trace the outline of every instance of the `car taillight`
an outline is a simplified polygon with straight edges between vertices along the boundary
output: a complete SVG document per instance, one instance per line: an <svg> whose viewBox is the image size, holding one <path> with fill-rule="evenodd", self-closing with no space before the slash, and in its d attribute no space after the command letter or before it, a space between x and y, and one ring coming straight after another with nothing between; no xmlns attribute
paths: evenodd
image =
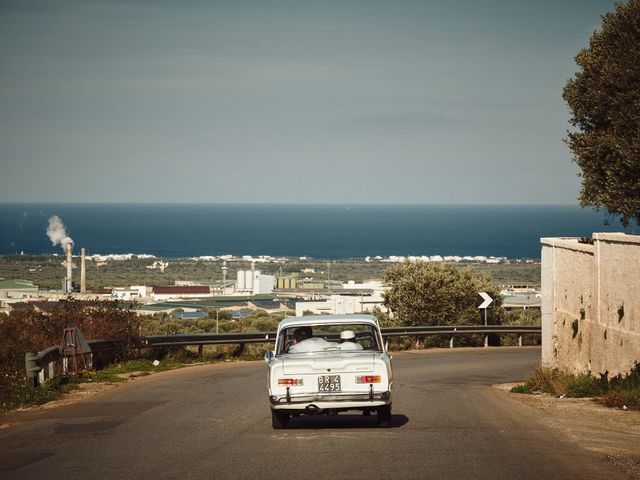
<svg viewBox="0 0 640 480"><path fill-rule="evenodd" d="M380 383L381 381L381 377L379 376L360 376L356 377L356 383L361 384Z"/></svg>
<svg viewBox="0 0 640 480"><path fill-rule="evenodd" d="M303 379L292 379L288 378L290 379L278 379L278 385L291 386L299 386L303 385Z"/></svg>

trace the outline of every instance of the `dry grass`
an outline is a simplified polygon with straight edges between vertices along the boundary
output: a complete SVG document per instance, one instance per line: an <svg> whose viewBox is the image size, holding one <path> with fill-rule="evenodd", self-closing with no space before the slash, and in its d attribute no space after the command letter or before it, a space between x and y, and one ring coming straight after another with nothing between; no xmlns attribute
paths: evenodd
<svg viewBox="0 0 640 480"><path fill-rule="evenodd" d="M597 397L601 403L609 407L625 407L631 409L640 409L640 364L636 364L633 370L627 375L614 378L609 380L603 377L599 378L587 373L576 375L564 373L559 370L540 367L535 368L523 384L515 386L510 390L514 393L544 393L556 396L564 396L576 398L587 397Z"/></svg>
<svg viewBox="0 0 640 480"><path fill-rule="evenodd" d="M518 385L511 390L515 393L544 393L556 396L565 396L577 398L584 397L591 397L603 394L606 389L606 381L597 378L588 373L577 375L573 375L562 372L560 370L541 367L537 367L529 376L523 385Z"/></svg>

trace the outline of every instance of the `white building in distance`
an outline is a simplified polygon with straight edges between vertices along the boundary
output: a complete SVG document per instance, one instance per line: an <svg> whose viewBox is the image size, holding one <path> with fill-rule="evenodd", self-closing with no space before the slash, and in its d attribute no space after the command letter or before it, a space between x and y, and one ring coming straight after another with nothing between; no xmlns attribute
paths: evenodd
<svg viewBox="0 0 640 480"><path fill-rule="evenodd" d="M272 293L275 285L275 277L270 275L264 275L258 270L238 270L237 273L236 292L240 292L249 293L254 295Z"/></svg>
<svg viewBox="0 0 640 480"><path fill-rule="evenodd" d="M296 302L295 306L296 316L302 316L306 311L312 314L327 315L339 315L354 314L366 312L372 312L376 306L383 311L387 311L385 306L384 308L382 295L375 296L367 295L332 295L324 300L318 301Z"/></svg>

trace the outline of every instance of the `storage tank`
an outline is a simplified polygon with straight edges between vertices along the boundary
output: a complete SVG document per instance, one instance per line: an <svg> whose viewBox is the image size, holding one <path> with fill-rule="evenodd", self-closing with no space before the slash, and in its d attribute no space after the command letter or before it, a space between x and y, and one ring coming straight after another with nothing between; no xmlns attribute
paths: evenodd
<svg viewBox="0 0 640 480"><path fill-rule="evenodd" d="M237 281L236 290L239 291L245 290L245 274L243 270L238 270L237 273Z"/></svg>
<svg viewBox="0 0 640 480"><path fill-rule="evenodd" d="M253 290L254 286L254 280L253 275L251 270L246 270L244 271L245 277L245 289L249 291Z"/></svg>

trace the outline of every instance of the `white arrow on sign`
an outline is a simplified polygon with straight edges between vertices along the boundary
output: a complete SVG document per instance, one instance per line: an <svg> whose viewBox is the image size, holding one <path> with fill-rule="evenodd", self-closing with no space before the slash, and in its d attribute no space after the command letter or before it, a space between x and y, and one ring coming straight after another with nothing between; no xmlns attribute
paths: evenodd
<svg viewBox="0 0 640 480"><path fill-rule="evenodd" d="M493 301L493 299L485 292L479 292L479 294L483 300L483 302L477 307L480 309L486 309Z"/></svg>

